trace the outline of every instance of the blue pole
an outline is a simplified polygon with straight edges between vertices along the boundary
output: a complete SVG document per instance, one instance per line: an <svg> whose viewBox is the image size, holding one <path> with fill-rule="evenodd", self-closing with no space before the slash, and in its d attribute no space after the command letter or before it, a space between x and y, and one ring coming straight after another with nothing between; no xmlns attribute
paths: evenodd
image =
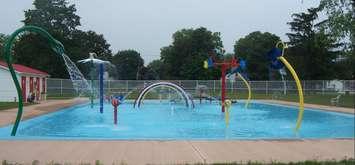
<svg viewBox="0 0 355 165"><path fill-rule="evenodd" d="M91 96L90 94L91 108L95 107L94 106L94 74L95 66L93 62L93 60L91 60L91 69L90 67L91 71L90 70L91 74L90 72L91 76Z"/></svg>
<svg viewBox="0 0 355 165"><path fill-rule="evenodd" d="M103 79L104 69L104 65L102 62L99 67L99 71L100 87L100 113L103 113L103 96L104 98L103 93Z"/></svg>

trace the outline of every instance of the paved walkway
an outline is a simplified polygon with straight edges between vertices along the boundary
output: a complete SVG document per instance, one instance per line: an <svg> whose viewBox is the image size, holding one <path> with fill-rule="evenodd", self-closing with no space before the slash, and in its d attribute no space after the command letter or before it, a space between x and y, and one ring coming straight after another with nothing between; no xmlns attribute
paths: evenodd
<svg viewBox="0 0 355 165"><path fill-rule="evenodd" d="M259 140L255 141L0 141L0 160L6 160L29 164L34 160L39 160L42 164L53 161L60 163L72 163L76 164L83 163L89 163L94 164L96 159L105 164L131 164L135 165L144 164L174 164L193 163L240 162L257 161L267 163L273 161L288 162L292 161L315 160L326 160L335 159L354 158L354 140L315 140L293 141L270 141Z"/></svg>
<svg viewBox="0 0 355 165"><path fill-rule="evenodd" d="M56 100L50 100L44 101L39 104L32 105L28 106L25 106L23 112L22 120L28 119L37 116L55 111L59 110L59 109L68 107L88 101L87 99L83 98L74 98L76 99ZM0 127L5 125L12 124L15 120L17 113L18 109L17 108L13 108L13 109L4 110L0 111Z"/></svg>
<svg viewBox="0 0 355 165"><path fill-rule="evenodd" d="M331 111L338 112L346 113L355 114L355 109L353 108L338 107L334 106L327 106L325 105L311 104L306 103L304 104L305 108L310 108L319 109L327 111ZM266 103L277 104L292 106L299 106L299 103L297 102L293 102L277 100L258 100L256 101L261 101Z"/></svg>

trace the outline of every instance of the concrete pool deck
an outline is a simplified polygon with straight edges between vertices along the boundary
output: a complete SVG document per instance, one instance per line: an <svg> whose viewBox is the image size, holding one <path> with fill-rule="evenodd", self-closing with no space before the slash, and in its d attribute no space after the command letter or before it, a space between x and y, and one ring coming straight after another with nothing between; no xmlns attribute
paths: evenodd
<svg viewBox="0 0 355 165"><path fill-rule="evenodd" d="M88 102L88 99L84 98L74 98L76 99L56 100L51 100L43 101L39 104L30 105L23 108L23 113L22 120L24 120L55 111L78 104L85 103L83 102ZM12 124L15 120L17 113L18 109L17 108L13 108L11 109L5 110L1 110L0 113L0 127L5 125Z"/></svg>
<svg viewBox="0 0 355 165"><path fill-rule="evenodd" d="M340 112L342 113L355 114L355 108L349 108L334 106L330 106L314 104L305 103L304 106L305 108L320 109L326 111ZM299 105L299 103L297 102L283 101L279 100L257 100L265 103L278 104L289 106L294 106L298 107Z"/></svg>
<svg viewBox="0 0 355 165"><path fill-rule="evenodd" d="M87 163L95 164L96 159L105 164L163 164L204 163L215 163L242 162L255 161L269 163L272 161L277 161L284 162L310 160L326 160L335 159L354 158L355 152L355 144L354 139L334 139L312 140L242 140L198 141L181 140L177 141L116 141L64 140L47 140L42 141L36 140L0 140L0 161L5 160L18 163L31 164L34 160L38 160L42 164L46 164L51 162L62 163L70 163L74 164ZM87 99L72 99L70 100L52 100L44 102L40 104L28 106L24 108L24 115L23 119L27 119L87 101ZM15 118L18 109L4 110L0 112L0 126L11 124ZM328 107L329 110L354 114L354 109L346 108L333 107ZM268 103L299 106L297 103L268 100L261 100ZM323 106L316 105L316 108L324 109ZM315 108L306 103L305 107Z"/></svg>
<svg viewBox="0 0 355 165"><path fill-rule="evenodd" d="M102 164L131 164L135 165L146 164L166 164L205 163L209 164L218 162L222 163L255 161L269 163L273 161L282 162L294 162L308 160L329 160L333 159L340 160L346 158L354 158L354 139L334 140L327 140L266 140L244 141L0 141L0 160L7 160L13 162L28 164L37 159L42 165L50 162L78 164L87 163L95 164L95 160L99 160Z"/></svg>

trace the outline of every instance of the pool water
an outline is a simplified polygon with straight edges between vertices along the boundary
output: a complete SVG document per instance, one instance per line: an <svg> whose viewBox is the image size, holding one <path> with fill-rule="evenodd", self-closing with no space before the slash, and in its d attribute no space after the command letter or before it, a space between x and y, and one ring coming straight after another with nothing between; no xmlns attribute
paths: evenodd
<svg viewBox="0 0 355 165"><path fill-rule="evenodd" d="M154 100L144 102L140 109L134 109L132 103L126 103L119 106L118 117L118 125L113 125L113 107L109 104L104 104L104 113L100 115L98 105L91 109L89 104L75 106L59 111L34 118L21 122L16 137L10 137L12 125L0 128L0 139L95 139L108 140L112 139L133 140L186 140L190 139L211 140L240 139L290 139L349 138L354 138L354 115L316 110L308 109L305 110L304 117L301 128L298 132L293 131L295 126L298 113L298 107L294 107L266 104L259 102L250 104L249 108L245 110L243 101L232 105L230 116L230 123L228 127L226 126L224 116L220 109L220 105L216 103L204 103L202 104L196 103L196 109L187 108L183 105Z"/></svg>

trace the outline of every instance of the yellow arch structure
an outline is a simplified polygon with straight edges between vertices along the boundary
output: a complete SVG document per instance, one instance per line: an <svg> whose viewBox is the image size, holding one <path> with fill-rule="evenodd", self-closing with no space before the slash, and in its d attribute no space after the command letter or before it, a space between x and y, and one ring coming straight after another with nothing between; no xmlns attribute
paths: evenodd
<svg viewBox="0 0 355 165"><path fill-rule="evenodd" d="M248 89L248 97L247 101L245 105L245 108L248 108L249 102L250 104L251 94L251 88L249 84L245 78L239 73L236 74L242 79L242 80L247 87Z"/></svg>
<svg viewBox="0 0 355 165"><path fill-rule="evenodd" d="M281 41L279 41L276 45L276 47L281 46L282 46L282 55L279 57L278 58L288 69L291 73L293 77L296 82L297 87L298 91L299 99L299 111L296 126L295 130L298 131L301 125L303 117L304 109L304 102L303 91L302 86L297 74L293 68L290 64L283 56L284 56L284 52L287 47L287 45Z"/></svg>

